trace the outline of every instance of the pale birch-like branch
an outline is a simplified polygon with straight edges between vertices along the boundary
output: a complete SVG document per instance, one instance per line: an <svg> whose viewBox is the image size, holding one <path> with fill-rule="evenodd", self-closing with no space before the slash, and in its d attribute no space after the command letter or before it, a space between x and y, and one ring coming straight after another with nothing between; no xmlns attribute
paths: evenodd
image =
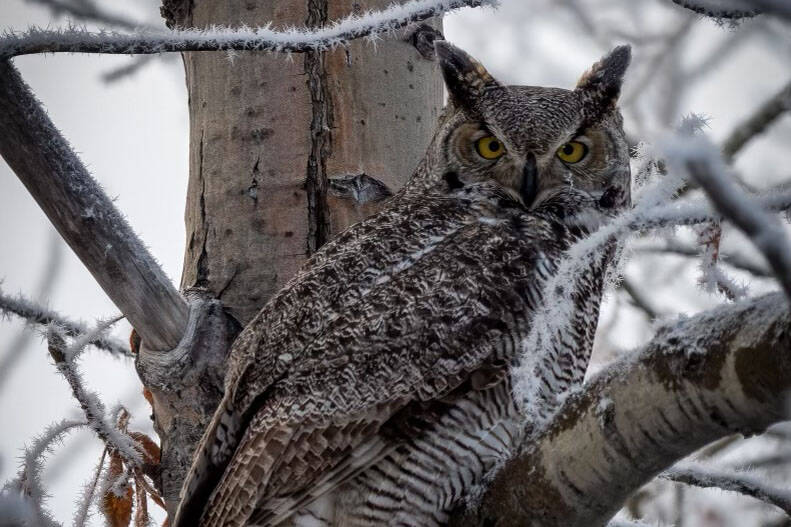
<svg viewBox="0 0 791 527"><path fill-rule="evenodd" d="M54 311L43 307L21 296L12 297L4 294L0 289L0 314L12 314L24 319L30 324L45 326L56 324L67 337L76 337L88 333L88 327L83 323L70 320ZM91 345L109 352L117 356L132 357L129 347L119 340L111 337L100 335L87 343Z"/></svg>
<svg viewBox="0 0 791 527"><path fill-rule="evenodd" d="M674 467L660 474L661 478L703 488L717 488L722 490L736 492L759 500L779 508L784 511L787 515L791 516L791 494L786 490L774 487L766 483L764 479L745 472L728 471L699 465L683 465L678 467Z"/></svg>
<svg viewBox="0 0 791 527"><path fill-rule="evenodd" d="M411 0L402 4L395 4L381 11L371 11L363 15L354 14L318 29L293 28L282 31L273 30L268 26L256 28L227 28L191 29L167 31L141 31L131 34L123 34L112 32L92 32L77 28L68 28L64 30L45 30L33 28L21 33L10 33L0 40L0 59L30 54L54 53L151 54L167 52L206 51L256 51L301 52L325 50L346 44L353 40L365 37L371 38L464 7L474 7L497 4L495 0Z"/></svg>
<svg viewBox="0 0 791 527"><path fill-rule="evenodd" d="M183 336L187 320L187 304L103 190L91 176L71 147L50 120L41 105L10 63L0 60L0 148L0 153L28 190L65 240L92 274L102 288L135 328L151 350L169 350L175 348Z"/></svg>
<svg viewBox="0 0 791 527"><path fill-rule="evenodd" d="M757 433L786 416L786 393L791 386L791 356L783 352L791 348L791 316L788 303L780 292L752 300L725 306L665 325L645 347L606 368L577 393L571 395L547 427L526 439L522 449L495 476L476 511L459 511L450 524L459 526L486 525L602 526L618 511L628 496L669 466L716 439L738 432Z"/></svg>

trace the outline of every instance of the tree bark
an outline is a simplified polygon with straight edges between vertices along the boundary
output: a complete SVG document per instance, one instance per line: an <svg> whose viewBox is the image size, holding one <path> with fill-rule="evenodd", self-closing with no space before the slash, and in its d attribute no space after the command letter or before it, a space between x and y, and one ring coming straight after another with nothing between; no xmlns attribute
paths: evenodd
<svg viewBox="0 0 791 527"><path fill-rule="evenodd" d="M327 193L333 178L364 173L393 189L402 186L425 151L442 105L442 81L435 62L422 58L414 47L393 37L375 44L358 40L346 48L291 57L240 51L233 58L220 53L184 53L190 104L190 175L186 210L187 242L181 288L202 287L211 291L232 317L243 326L293 274L299 265L333 234L377 210L371 203L358 203L349 195ZM165 5L175 25L201 27L213 24L239 25L318 26L356 11L386 7L391 0L341 1L314 0L258 2L236 0L225 2L215 1L192 4L169 2Z"/></svg>
<svg viewBox="0 0 791 527"><path fill-rule="evenodd" d="M178 495L194 449L221 396L227 350L237 333L310 255L338 231L378 210L377 202L405 183L429 143L442 103L442 80L435 62L422 57L412 44L401 40L400 35L373 44L357 40L347 48L288 56L252 52L226 53L184 53L190 117L190 172L186 212L187 242L181 288L191 293L190 317L186 335L178 347L164 356L151 353L143 344L137 362L138 372L153 396L155 426L161 439L161 489L171 515L178 502ZM390 0L329 2L325 0L288 1L215 0L197 3L169 1L162 6L171 26L249 25L317 26L355 11L386 7Z"/></svg>

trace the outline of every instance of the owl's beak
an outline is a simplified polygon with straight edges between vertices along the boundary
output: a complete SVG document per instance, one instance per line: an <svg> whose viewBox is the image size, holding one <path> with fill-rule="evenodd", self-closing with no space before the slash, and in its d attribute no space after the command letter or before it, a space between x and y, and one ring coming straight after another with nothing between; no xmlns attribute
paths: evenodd
<svg viewBox="0 0 791 527"><path fill-rule="evenodd" d="M533 153L529 153L523 169L523 173L520 188L520 195L525 206L528 207L532 204L536 196L538 180L538 169L535 155Z"/></svg>

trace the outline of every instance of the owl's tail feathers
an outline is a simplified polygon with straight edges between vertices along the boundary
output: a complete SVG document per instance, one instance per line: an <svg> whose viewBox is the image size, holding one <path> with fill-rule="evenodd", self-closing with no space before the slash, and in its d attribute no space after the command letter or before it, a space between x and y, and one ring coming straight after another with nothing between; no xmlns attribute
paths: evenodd
<svg viewBox="0 0 791 527"><path fill-rule="evenodd" d="M296 425L284 425L273 427L266 431L256 430L247 430L236 452L210 497L204 502L205 512L200 522L193 524L203 527L242 527L250 525L250 518L262 496L265 492L272 476L283 460L283 455L291 440L297 427Z"/></svg>
<svg viewBox="0 0 791 527"><path fill-rule="evenodd" d="M235 412L230 397L225 397L220 405L221 410L215 413L196 449L192 464L182 486L180 503L172 527L194 527L198 525L211 495L224 473L240 440L238 436L244 425L242 416Z"/></svg>
<svg viewBox="0 0 791 527"><path fill-rule="evenodd" d="M258 509L250 519L250 524L259 527L273 527L279 524L325 495L356 476L367 468L375 464L395 449L395 445L376 435L358 446L338 464L320 476L309 488L286 497L268 500L262 508Z"/></svg>

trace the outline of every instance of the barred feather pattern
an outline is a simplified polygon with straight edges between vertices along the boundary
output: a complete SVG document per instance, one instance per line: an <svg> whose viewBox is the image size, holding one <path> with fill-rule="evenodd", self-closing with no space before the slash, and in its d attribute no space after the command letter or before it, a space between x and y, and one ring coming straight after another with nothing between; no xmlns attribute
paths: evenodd
<svg viewBox="0 0 791 527"><path fill-rule="evenodd" d="M319 250L241 333L231 350L224 397L201 441L186 480L174 527L226 527L292 525L318 526L443 525L450 511L464 500L510 455L525 432L525 418L513 393L517 363L524 354L534 354L539 391L538 404L549 412L559 394L583 379L597 321L602 285L613 252L597 256L579 276L572 277L564 298L572 303L563 332L550 332L537 348L524 348L544 304L545 284L557 271L565 251L599 219L629 204L628 151L615 101L629 50L617 49L613 60L600 60L577 90L502 86L489 76L481 64L449 44L440 44L437 52L453 102L442 116L432 144L407 185L374 216L349 228ZM555 159L557 145L584 134L590 160L573 167ZM506 146L507 154L495 163L475 152L475 140L490 134Z"/></svg>

